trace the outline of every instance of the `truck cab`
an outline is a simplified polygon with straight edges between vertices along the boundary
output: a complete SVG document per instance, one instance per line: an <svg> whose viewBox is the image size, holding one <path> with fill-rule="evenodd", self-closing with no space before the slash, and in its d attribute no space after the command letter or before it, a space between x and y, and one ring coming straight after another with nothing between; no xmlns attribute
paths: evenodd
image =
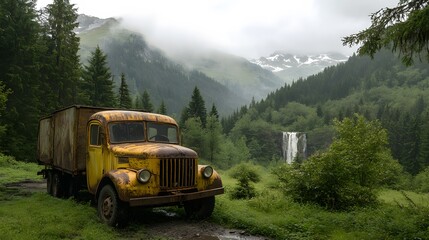
<svg viewBox="0 0 429 240"><path fill-rule="evenodd" d="M80 126L79 121L82 117L85 108L75 108L77 117L67 117L71 119L76 118L76 123L70 124L72 129L60 145L52 145L52 148L65 147L67 141L74 143L69 146L67 151L74 148L71 154L56 154L60 156L71 156L71 166L82 166L81 169L69 169L60 166L64 159L55 160L56 156L52 156L53 161L38 160L46 166L43 173L48 180L48 191L53 195L70 188L84 186L97 202L98 213L102 221L114 226L127 221L127 211L132 207L140 206L151 207L173 205L184 206L187 215L196 218L205 218L211 215L214 208L215 195L225 193L220 176L211 166L198 164L198 156L196 152L180 145L180 135L179 128L175 120L168 116L146 112L122 110L107 110L93 111L86 121L85 126ZM48 124L54 131L62 126L56 126L55 113ZM85 159L79 159L82 146L85 141ZM39 144L44 136L39 126ZM81 184L75 184L77 179L82 179ZM54 134L47 134L46 136L54 135L53 137L62 138ZM54 149L54 153L61 150ZM65 118L58 122L64 122Z"/></svg>

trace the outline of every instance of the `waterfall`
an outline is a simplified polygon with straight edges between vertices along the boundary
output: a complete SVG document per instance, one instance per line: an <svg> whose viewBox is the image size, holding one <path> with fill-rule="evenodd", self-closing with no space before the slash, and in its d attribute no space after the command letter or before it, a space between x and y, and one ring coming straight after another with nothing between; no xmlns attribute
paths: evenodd
<svg viewBox="0 0 429 240"><path fill-rule="evenodd" d="M283 142L282 146L283 156L284 160L289 164L293 162L298 157L302 159L306 159L306 134L301 132L283 132Z"/></svg>

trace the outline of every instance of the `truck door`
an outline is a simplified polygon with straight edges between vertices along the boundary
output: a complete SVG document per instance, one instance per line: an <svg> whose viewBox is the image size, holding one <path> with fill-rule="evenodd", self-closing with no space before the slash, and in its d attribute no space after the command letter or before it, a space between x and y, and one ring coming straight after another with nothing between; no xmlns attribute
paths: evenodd
<svg viewBox="0 0 429 240"><path fill-rule="evenodd" d="M102 129L101 125L97 122L91 122L88 129L89 133L88 146L88 154L86 163L86 167L87 185L89 192L94 193L96 192L97 185L103 174L103 155L102 157L103 150L104 134L102 134Z"/></svg>

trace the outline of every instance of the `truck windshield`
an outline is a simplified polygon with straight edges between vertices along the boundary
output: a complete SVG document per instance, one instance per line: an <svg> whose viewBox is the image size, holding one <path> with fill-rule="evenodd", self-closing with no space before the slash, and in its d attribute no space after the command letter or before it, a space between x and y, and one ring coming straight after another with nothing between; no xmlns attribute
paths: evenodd
<svg viewBox="0 0 429 240"><path fill-rule="evenodd" d="M135 142L138 142L145 141L144 124L144 122L117 122L109 124L110 140L111 143Z"/></svg>
<svg viewBox="0 0 429 240"><path fill-rule="evenodd" d="M155 122L148 122L147 124L148 138L149 141L154 142L175 143L175 144L179 143L178 138L178 131L176 126L171 124L167 124Z"/></svg>

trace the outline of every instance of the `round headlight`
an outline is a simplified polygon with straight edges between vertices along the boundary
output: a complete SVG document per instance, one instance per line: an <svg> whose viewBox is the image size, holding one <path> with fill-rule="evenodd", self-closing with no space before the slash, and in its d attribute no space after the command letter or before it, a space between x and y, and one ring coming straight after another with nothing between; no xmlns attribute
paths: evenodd
<svg viewBox="0 0 429 240"><path fill-rule="evenodd" d="M203 172L203 176L206 178L210 178L212 176L213 172L213 168L210 166L206 166L205 168L204 166Z"/></svg>
<svg viewBox="0 0 429 240"><path fill-rule="evenodd" d="M138 181L142 183L146 183L150 180L151 174L148 170L144 169L137 171L137 177Z"/></svg>

